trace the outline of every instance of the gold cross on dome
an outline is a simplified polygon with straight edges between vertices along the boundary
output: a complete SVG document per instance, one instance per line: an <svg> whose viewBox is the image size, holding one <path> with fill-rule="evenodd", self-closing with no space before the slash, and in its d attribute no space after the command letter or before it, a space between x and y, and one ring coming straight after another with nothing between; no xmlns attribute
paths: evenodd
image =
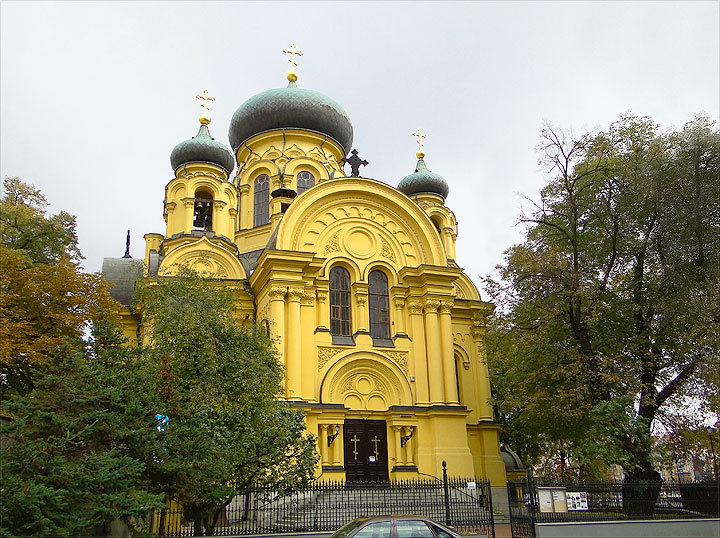
<svg viewBox="0 0 720 538"><path fill-rule="evenodd" d="M209 109L208 101L215 101L215 98L209 95L209 93L207 89L205 89L202 94L198 94L197 93L196 98L202 100L201 105L201 106L206 112L210 110Z"/></svg>
<svg viewBox="0 0 720 538"><path fill-rule="evenodd" d="M415 137L418 144L418 152L422 151L423 144L423 140L428 136L426 134L422 132L421 128L418 128L412 135Z"/></svg>
<svg viewBox="0 0 720 538"><path fill-rule="evenodd" d="M297 49L295 43L291 43L290 47L283 50L282 52L290 55L289 59L288 59L291 64L291 70L294 71L296 70L297 64L295 57L298 56L302 56L303 52Z"/></svg>

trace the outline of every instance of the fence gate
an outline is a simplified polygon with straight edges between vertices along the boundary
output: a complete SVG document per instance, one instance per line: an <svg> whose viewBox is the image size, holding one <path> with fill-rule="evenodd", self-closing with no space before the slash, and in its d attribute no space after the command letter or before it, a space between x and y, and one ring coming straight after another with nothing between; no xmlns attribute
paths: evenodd
<svg viewBox="0 0 720 538"><path fill-rule="evenodd" d="M535 514L533 505L535 500L534 495L531 495L529 485L527 479L508 481L507 488L511 526L512 538L535 538Z"/></svg>

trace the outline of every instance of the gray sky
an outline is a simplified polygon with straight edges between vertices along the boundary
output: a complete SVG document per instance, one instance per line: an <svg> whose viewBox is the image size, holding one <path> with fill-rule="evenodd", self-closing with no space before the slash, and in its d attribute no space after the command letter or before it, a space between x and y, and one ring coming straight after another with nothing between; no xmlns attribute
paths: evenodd
<svg viewBox="0 0 720 538"><path fill-rule="evenodd" d="M132 230L132 257L143 258L145 233L165 231L161 210L165 185L173 176L168 157L175 144L196 134L200 107L194 96L206 88L217 98L211 109L211 134L227 145L228 124L236 108L259 91L286 85L287 57L280 52L293 41L305 53L299 60L299 86L323 92L342 105L355 125L354 147L371 163L361 173L394 186L414 169L416 144L410 133L420 126L428 135L425 147L428 168L445 176L451 188L447 203L459 219L458 262L476 282L502 261L502 252L522 238L515 222L523 204L522 194L535 198L546 179L538 167L535 149L543 121L578 132L606 126L626 111L650 116L666 128L679 128L701 110L717 120L720 106L720 2L537 2L262 2L49 2L1 2L0 7L1 174L20 177L40 188L51 202L50 213L65 210L77 216L80 243L87 271L99 271L104 257L123 256L126 230Z"/></svg>

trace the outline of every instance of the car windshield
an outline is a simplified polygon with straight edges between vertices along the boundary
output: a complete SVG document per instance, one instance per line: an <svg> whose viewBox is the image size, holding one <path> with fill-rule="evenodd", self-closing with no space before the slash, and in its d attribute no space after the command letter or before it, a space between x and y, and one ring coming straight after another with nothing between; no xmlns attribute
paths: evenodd
<svg viewBox="0 0 720 538"><path fill-rule="evenodd" d="M333 533L330 538L344 538L351 532L366 521L367 521L367 518L359 518L349 522Z"/></svg>

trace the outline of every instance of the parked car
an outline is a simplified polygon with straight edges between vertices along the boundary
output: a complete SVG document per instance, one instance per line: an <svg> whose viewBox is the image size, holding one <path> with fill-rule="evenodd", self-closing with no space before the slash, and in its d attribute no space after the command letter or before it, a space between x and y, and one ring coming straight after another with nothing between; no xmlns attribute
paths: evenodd
<svg viewBox="0 0 720 538"><path fill-rule="evenodd" d="M404 515L363 517L352 520L333 533L330 538L461 538L460 534L456 531L425 517Z"/></svg>

